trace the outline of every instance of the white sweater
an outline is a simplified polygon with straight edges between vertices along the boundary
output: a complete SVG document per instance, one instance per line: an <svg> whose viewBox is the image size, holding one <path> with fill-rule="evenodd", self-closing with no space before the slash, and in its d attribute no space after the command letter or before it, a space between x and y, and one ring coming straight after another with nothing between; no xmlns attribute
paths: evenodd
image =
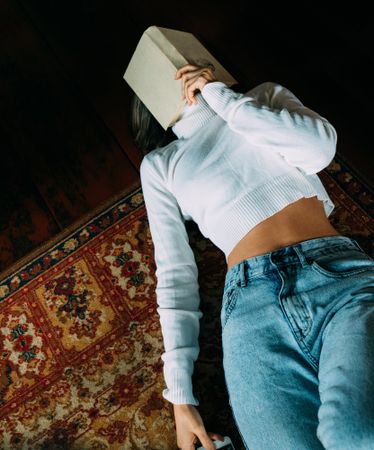
<svg viewBox="0 0 374 450"><path fill-rule="evenodd" d="M140 167L142 188L154 249L157 282L156 295L165 350L161 357L164 362L164 377L167 388L162 393L163 397L174 404L200 404L193 394L192 379L194 365L199 353L199 321L201 316L197 266L188 238L184 222L191 219L197 224L202 234L224 252L226 258L237 243L257 224L300 198L317 196L323 203L327 217L335 207L316 173L326 167L333 159L336 149L336 131L328 121L303 105L290 91L280 85L269 82L260 85L244 94L237 93L220 81L206 83L197 96L198 104L186 105L181 117L172 128L178 138L162 148L156 148L145 156Z"/></svg>

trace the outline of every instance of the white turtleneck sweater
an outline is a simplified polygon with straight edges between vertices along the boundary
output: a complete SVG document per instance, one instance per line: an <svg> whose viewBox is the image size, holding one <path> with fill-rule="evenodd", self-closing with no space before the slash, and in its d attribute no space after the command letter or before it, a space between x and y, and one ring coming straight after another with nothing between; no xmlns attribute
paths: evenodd
<svg viewBox="0 0 374 450"><path fill-rule="evenodd" d="M164 147L154 149L143 158L140 168L141 182L154 248L157 281L156 294L165 351L161 356L164 363L164 377L167 388L162 393L164 398L175 404L187 404L200 405L192 390L192 377L194 365L199 353L199 321L201 316L197 266L189 242L184 222L189 219L196 222L202 234L222 250L227 258L234 246L257 224L300 198L317 196L323 203L327 217L335 207L316 173L326 167L333 159L336 149L336 131L327 120L306 107L286 88L270 82L264 83L245 93L237 93L220 81L208 82L196 96L199 103L185 106L180 118L172 128L178 138Z"/></svg>

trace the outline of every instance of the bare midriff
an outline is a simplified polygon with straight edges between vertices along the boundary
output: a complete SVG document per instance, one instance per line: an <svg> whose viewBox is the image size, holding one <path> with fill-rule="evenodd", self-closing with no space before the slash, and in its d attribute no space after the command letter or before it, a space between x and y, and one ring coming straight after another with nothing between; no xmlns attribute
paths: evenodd
<svg viewBox="0 0 374 450"><path fill-rule="evenodd" d="M275 214L261 222L253 228L238 242L229 255L227 261L227 270L245 259L255 256L259 256L286 246L301 242L305 240L321 237L340 235L332 225L326 215L322 202L316 196L309 198L303 198L287 206Z"/></svg>

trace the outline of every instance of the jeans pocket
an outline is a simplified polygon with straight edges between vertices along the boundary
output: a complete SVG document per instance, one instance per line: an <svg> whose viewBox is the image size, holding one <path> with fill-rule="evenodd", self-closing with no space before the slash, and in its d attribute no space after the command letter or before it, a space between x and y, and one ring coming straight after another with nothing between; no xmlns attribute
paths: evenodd
<svg viewBox="0 0 374 450"><path fill-rule="evenodd" d="M323 253L317 256L311 258L307 258L311 264L312 269L322 275L333 278L343 278L356 275L371 269L374 269L374 260L363 251L352 248L347 248L339 251L337 250L327 253Z"/></svg>
<svg viewBox="0 0 374 450"><path fill-rule="evenodd" d="M240 286L235 284L231 286L224 292L222 304L221 315L221 325L223 330L227 323L231 314L235 307L240 289Z"/></svg>

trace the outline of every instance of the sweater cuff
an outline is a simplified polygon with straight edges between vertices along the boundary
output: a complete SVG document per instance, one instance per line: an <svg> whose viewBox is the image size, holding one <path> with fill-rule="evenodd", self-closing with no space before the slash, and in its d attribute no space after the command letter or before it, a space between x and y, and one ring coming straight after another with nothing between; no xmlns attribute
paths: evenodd
<svg viewBox="0 0 374 450"><path fill-rule="evenodd" d="M233 106L236 101L244 97L243 101L247 101L251 98L243 95L245 94L235 92L223 82L219 81L209 82L210 83L205 84L201 92L202 95L211 108L226 121L227 121L229 113Z"/></svg>
<svg viewBox="0 0 374 450"><path fill-rule="evenodd" d="M169 377L168 375L168 380L167 384L168 388L163 390L162 395L165 399L174 404L191 404L197 406L199 405L199 401L197 399L193 394L192 385L192 378L187 372L180 370L173 370Z"/></svg>

